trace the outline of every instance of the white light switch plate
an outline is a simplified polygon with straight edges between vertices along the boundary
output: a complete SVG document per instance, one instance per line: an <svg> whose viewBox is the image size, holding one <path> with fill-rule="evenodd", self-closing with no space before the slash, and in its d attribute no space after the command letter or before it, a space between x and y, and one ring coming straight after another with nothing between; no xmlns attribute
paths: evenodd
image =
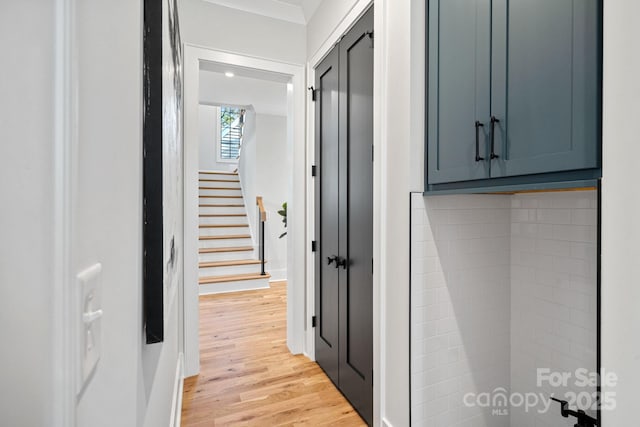
<svg viewBox="0 0 640 427"><path fill-rule="evenodd" d="M98 263L79 273L77 277L80 293L79 307L78 314L78 341L80 372L78 384L78 394L82 391L86 385L96 367L100 357L101 343L101 322L103 313L101 301L102 269L102 265Z"/></svg>

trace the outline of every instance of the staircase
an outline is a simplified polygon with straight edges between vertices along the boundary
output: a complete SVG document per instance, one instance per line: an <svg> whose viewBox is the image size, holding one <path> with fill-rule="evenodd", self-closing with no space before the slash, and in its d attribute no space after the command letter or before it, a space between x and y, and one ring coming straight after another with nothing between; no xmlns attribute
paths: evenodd
<svg viewBox="0 0 640 427"><path fill-rule="evenodd" d="M269 287L269 274L261 275L261 262L257 259L252 239L238 174L233 172L207 171L199 171L199 275L200 295L265 288Z"/></svg>

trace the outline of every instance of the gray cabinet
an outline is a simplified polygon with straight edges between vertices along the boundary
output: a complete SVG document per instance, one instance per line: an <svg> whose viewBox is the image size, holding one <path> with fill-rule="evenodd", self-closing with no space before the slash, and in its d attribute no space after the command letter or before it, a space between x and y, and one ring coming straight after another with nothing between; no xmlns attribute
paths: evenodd
<svg viewBox="0 0 640 427"><path fill-rule="evenodd" d="M488 125L481 122L490 116L490 63L491 55L490 32L490 1L481 2L468 0L431 0L429 4L428 37L428 61L429 65L428 86L428 141L433 142L429 145L428 168L430 182L436 183L479 179L489 177L489 163L483 160L489 156L486 147Z"/></svg>
<svg viewBox="0 0 640 427"><path fill-rule="evenodd" d="M572 181L599 177L601 141L601 0L430 0L428 8L428 52L427 175L427 190L447 190L449 183L456 183L457 188L503 186L512 183L526 184L529 176L539 186L547 182Z"/></svg>

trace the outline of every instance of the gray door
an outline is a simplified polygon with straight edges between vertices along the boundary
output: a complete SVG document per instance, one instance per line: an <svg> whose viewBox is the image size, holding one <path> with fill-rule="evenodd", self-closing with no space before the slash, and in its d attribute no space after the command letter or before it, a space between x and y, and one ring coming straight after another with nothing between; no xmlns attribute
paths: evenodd
<svg viewBox="0 0 640 427"><path fill-rule="evenodd" d="M339 83L338 49L334 48L327 58L316 68L316 87L318 99L316 107L316 158L318 173L315 182L316 206L316 236L318 245L316 255L315 311L317 320L315 332L315 346L316 360L335 384L339 383L338 363L339 335L339 317L338 312L339 290L339 271L336 267L339 250L339 175L338 171L339 159L339 136L338 132L339 110Z"/></svg>
<svg viewBox="0 0 640 427"><path fill-rule="evenodd" d="M340 268L340 295L339 299L340 327L339 372L341 390L364 419L371 425L373 409L373 362L373 277L372 273L373 251L373 49L374 45L373 30L373 10L371 9L344 37L340 43L340 191L340 253L345 259L344 268Z"/></svg>
<svg viewBox="0 0 640 427"><path fill-rule="evenodd" d="M372 270L373 240L373 9L366 13L316 69L316 161L319 172L316 177L316 236L318 244L316 256L315 314L317 318L315 334L316 360L366 422L371 425L373 421L373 284Z"/></svg>
<svg viewBox="0 0 640 427"><path fill-rule="evenodd" d="M492 115L498 120L495 124L495 154L499 157L492 159L491 176L498 177L599 167L600 104L599 82L600 70L599 42L601 0L547 0L543 1L519 0L493 0L492 99Z"/></svg>
<svg viewBox="0 0 640 427"><path fill-rule="evenodd" d="M427 171L429 184L489 178L489 152L488 144L490 108L491 24L490 0L429 0L428 5L428 82Z"/></svg>

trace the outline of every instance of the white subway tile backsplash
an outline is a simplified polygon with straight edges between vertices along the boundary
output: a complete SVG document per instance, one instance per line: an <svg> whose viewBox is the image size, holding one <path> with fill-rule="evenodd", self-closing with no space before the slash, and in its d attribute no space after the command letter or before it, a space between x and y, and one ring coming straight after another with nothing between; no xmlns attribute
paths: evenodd
<svg viewBox="0 0 640 427"><path fill-rule="evenodd" d="M512 207L536 206L537 233L512 233L511 300L512 313L511 322L511 367L519 367L511 376L511 391L515 393L541 392L536 383L536 369L544 367L559 372L573 372L581 366L595 372L596 313L589 308L596 305L596 251L597 197L595 192L570 192L566 193L545 193L513 196ZM511 412L511 426L547 426L564 425L555 412L550 414L527 413L515 407ZM578 392L595 390L577 389L570 384L566 387L556 388L548 387L542 389L548 394L562 395L568 391ZM532 224L512 214L512 231ZM529 251L531 244L535 244L535 262L531 262L532 256ZM535 285L527 278L527 273L535 278ZM533 342L526 338L533 336Z"/></svg>
<svg viewBox="0 0 640 427"><path fill-rule="evenodd" d="M508 416L493 414L489 409L465 407L463 398L468 392L483 393L502 387L507 393L529 391L561 394L568 390L536 386L536 369L542 367L563 371L584 367L595 370L596 320L596 247L597 201L595 192L570 192L566 193L538 193L522 195L469 195L426 197L417 194L412 197L411 259L412 277L412 424L425 427L446 426L534 427L559 425L557 414L536 414L512 407Z"/></svg>
<svg viewBox="0 0 640 427"><path fill-rule="evenodd" d="M575 225L593 226L594 228L597 224L597 217L593 213L593 209L571 209L571 223Z"/></svg>
<svg viewBox="0 0 640 427"><path fill-rule="evenodd" d="M546 224L571 224L571 210L567 209L535 209L536 215L536 222Z"/></svg>
<svg viewBox="0 0 640 427"><path fill-rule="evenodd" d="M463 398L466 381L475 381L474 387L483 386L479 391L486 391L509 383L508 343L510 239L511 210L509 196L476 196L414 197L412 203L412 217L422 216L426 219L424 224L414 223L412 230L412 242L421 242L421 246L412 246L412 311L413 315L412 346L419 370L413 372L412 417L414 425L458 427L483 419L482 411L462 417ZM494 348L502 348L502 363L492 364L495 360ZM494 427L508 427L508 420L501 419ZM476 352L470 355L466 351L471 348Z"/></svg>

